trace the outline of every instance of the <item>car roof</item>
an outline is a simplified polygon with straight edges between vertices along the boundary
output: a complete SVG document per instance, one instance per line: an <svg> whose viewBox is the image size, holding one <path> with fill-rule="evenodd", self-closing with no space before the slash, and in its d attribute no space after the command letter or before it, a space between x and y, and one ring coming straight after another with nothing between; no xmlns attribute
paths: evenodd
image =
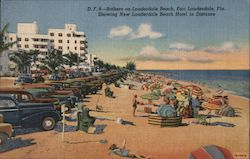
<svg viewBox="0 0 250 159"><path fill-rule="evenodd" d="M13 99L13 97L11 95L7 94L0 94L0 99Z"/></svg>
<svg viewBox="0 0 250 159"><path fill-rule="evenodd" d="M51 88L51 86L44 84L24 84L20 87L26 88L24 89L28 88L26 89L35 88Z"/></svg>
<svg viewBox="0 0 250 159"><path fill-rule="evenodd" d="M27 89L28 92L32 94L32 93L41 92L48 92L48 90L47 89L39 88L40 89L34 88L36 89L30 88L32 89Z"/></svg>
<svg viewBox="0 0 250 159"><path fill-rule="evenodd" d="M13 93L28 94L29 93L26 89L18 88L14 88L16 87L12 88L0 88L0 92L5 93L9 93L9 94Z"/></svg>

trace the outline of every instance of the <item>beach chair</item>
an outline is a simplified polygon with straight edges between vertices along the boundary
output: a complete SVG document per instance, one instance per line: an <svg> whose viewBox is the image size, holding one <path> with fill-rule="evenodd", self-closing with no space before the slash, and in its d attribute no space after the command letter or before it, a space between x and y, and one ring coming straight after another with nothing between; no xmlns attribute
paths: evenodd
<svg viewBox="0 0 250 159"><path fill-rule="evenodd" d="M96 119L96 118L90 116L89 113L89 109L87 108L83 108L81 112L78 112L77 117L78 117L78 121L77 130L82 130L80 131L88 132L89 127L94 127L94 123Z"/></svg>

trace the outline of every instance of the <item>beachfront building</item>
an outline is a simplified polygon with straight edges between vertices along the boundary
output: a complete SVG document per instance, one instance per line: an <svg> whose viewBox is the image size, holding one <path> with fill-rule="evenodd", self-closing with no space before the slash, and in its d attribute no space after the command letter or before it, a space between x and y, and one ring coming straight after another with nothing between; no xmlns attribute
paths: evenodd
<svg viewBox="0 0 250 159"><path fill-rule="evenodd" d="M86 59L85 57L86 64L82 63L79 68L81 68L87 72L96 72L97 71L95 66L94 63L97 59L98 61L98 57L96 55L92 54L86 54Z"/></svg>
<svg viewBox="0 0 250 159"><path fill-rule="evenodd" d="M84 58L87 53L86 48L88 47L87 44L85 33L77 31L77 25L73 24L65 24L65 28L63 29L48 29L48 35L53 48L60 50L64 53L74 52L79 54L79 56Z"/></svg>
<svg viewBox="0 0 250 159"><path fill-rule="evenodd" d="M45 34L39 34L38 31L38 26L36 22L35 21L31 23L17 23L17 33L9 33L7 36L7 41L12 42L16 41L17 43L15 44L11 47L10 48L11 51L22 50L27 50L25 51L34 50L39 50L40 52L39 56L38 57L38 61L37 65L41 64L40 62L45 60L47 55L48 51L52 46L49 39L49 36Z"/></svg>
<svg viewBox="0 0 250 159"><path fill-rule="evenodd" d="M38 25L36 21L35 21L31 23L17 23L17 33L8 33L5 40L8 42L12 42L16 41L17 43L10 47L10 51L25 50L27 51L32 50L38 50L42 53L38 55L38 62L32 66L36 68L40 65L42 65L42 61L46 60L46 57L49 51L49 49L57 49L61 51L65 54L71 52L76 53L80 56L79 57L83 59L86 58L87 51L86 49L88 48L85 33L77 30L77 25L75 24L65 24L64 28L62 29L48 29L48 33L46 34L40 34L39 31ZM86 65L92 65L91 60L89 64L87 60L87 62L83 64ZM6 60L12 65L10 61L8 59L4 59Z"/></svg>

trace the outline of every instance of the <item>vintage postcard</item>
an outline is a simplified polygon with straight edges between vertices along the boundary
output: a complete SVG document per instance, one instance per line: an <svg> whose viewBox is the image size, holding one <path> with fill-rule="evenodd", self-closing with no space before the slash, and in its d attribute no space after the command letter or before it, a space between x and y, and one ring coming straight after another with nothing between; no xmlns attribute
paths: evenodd
<svg viewBox="0 0 250 159"><path fill-rule="evenodd" d="M109 0L0 0L0 159L114 159L125 158L152 159L249 159L249 108L250 88L249 17L250 0Z"/></svg>

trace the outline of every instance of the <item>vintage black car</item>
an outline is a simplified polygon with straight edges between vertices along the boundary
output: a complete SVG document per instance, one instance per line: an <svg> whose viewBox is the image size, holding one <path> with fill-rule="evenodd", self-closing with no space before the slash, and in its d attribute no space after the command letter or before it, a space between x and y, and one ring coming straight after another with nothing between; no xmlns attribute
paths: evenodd
<svg viewBox="0 0 250 159"><path fill-rule="evenodd" d="M26 128L30 127L35 128L40 128L46 131L54 129L55 126L57 122L61 120L61 117L59 112L55 109L53 104L51 103L20 103L16 100L10 95L0 95L0 112L3 116L6 123L11 123L14 127L19 126Z"/></svg>
<svg viewBox="0 0 250 159"><path fill-rule="evenodd" d="M16 79L14 83L16 86L16 84L31 83L33 82L32 76L29 74L22 74L18 76L17 81Z"/></svg>

